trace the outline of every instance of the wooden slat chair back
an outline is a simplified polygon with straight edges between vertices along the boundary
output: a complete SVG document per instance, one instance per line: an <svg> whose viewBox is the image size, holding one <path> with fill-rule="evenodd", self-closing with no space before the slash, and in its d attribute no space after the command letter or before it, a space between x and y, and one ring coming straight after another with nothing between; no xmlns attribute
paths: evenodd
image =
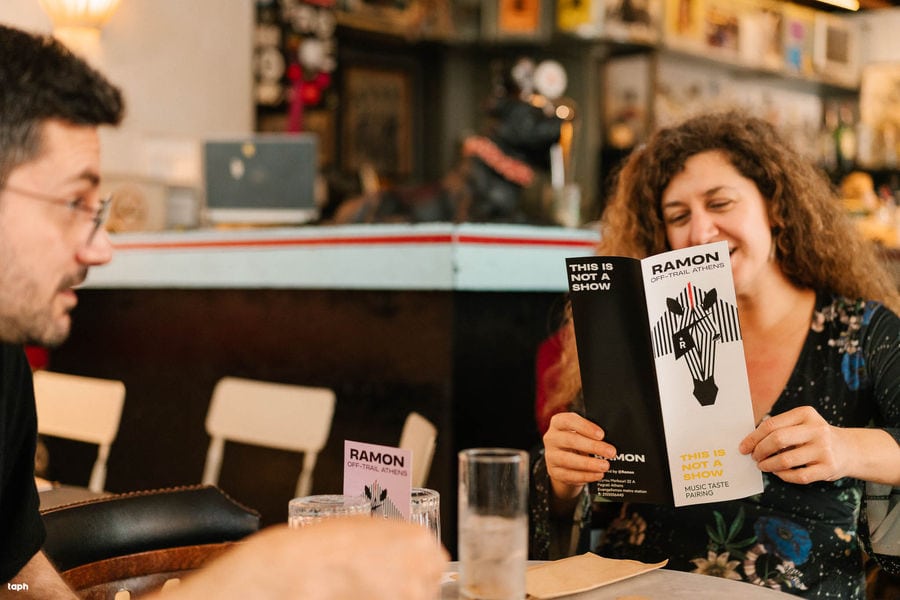
<svg viewBox="0 0 900 600"><path fill-rule="evenodd" d="M427 481L436 445L437 429L430 421L417 412L412 412L407 416L402 430L399 444L400 448L412 450L412 487L424 487Z"/></svg>
<svg viewBox="0 0 900 600"><path fill-rule="evenodd" d="M103 492L106 478L107 462L111 445L115 439L119 428L126 390L123 381L80 376L40 370L34 373L34 388L38 422L38 430L40 434L94 444L98 445L98 453L92 469L88 486L91 491Z"/></svg>
<svg viewBox="0 0 900 600"><path fill-rule="evenodd" d="M221 471L225 442L229 440L241 443L303 453L303 462L295 492L297 497L309 495L312 485L312 476L318 454L324 446L330 433L335 403L335 392L326 388L277 383L232 377L225 377L218 382L214 389L206 420L206 429L211 438L202 479L203 483L216 485Z"/></svg>

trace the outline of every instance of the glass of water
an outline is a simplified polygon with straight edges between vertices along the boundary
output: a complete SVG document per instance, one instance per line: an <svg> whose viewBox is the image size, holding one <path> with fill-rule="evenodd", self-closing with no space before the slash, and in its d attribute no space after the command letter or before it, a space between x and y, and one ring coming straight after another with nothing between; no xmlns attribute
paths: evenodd
<svg viewBox="0 0 900 600"><path fill-rule="evenodd" d="M524 600L528 536L527 510L529 461L527 451L499 448L466 449L459 453L459 525L458 538L460 596L468 600Z"/></svg>
<svg viewBox="0 0 900 600"><path fill-rule="evenodd" d="M289 503L289 515L288 523L290 527L297 528L306 526L325 519L362 515L371 516L371 502L363 496L332 495L316 495L294 498Z"/></svg>
<svg viewBox="0 0 900 600"><path fill-rule="evenodd" d="M441 543L440 528L440 494L435 490L424 488L412 488L411 493L411 500L410 521L421 525L428 528L434 537L437 543Z"/></svg>

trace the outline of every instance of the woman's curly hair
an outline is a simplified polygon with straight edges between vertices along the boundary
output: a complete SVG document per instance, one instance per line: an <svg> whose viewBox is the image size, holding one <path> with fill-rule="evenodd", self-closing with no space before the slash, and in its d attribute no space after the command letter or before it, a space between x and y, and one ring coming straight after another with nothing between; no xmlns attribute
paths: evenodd
<svg viewBox="0 0 900 600"><path fill-rule="evenodd" d="M765 200L773 239L775 259L791 282L800 287L844 296L879 301L900 313L900 303L895 280L879 257L875 246L861 236L843 209L834 188L825 176L786 142L768 122L737 110L694 117L674 126L658 130L645 145L631 153L617 175L613 193L603 213L599 254L629 256L641 258L669 250L661 207L661 197L672 178L682 171L687 160L698 153L720 151L744 177L753 181ZM553 412L569 405L581 388L570 319L566 326L563 356L549 376L555 383L548 393L547 410Z"/></svg>

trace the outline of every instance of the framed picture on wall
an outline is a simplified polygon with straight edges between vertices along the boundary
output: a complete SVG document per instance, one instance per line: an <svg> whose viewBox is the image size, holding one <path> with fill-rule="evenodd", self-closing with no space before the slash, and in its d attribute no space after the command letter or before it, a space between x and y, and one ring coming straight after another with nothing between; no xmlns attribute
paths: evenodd
<svg viewBox="0 0 900 600"><path fill-rule="evenodd" d="M402 68L357 66L351 66L344 69L342 82L341 143L341 165L343 170L355 172L365 165L371 165L380 176L405 177L413 171L413 95L410 74Z"/></svg>
<svg viewBox="0 0 900 600"><path fill-rule="evenodd" d="M785 4L782 8L784 16L784 41L783 45L784 53L784 67L788 72L798 74L802 76L809 76L814 73L813 56L816 11L810 8L792 4Z"/></svg>
<svg viewBox="0 0 900 600"><path fill-rule="evenodd" d="M535 41L549 39L553 29L555 0L486 0L482 5L482 34L485 39L516 39L530 41Z"/></svg>
<svg viewBox="0 0 900 600"><path fill-rule="evenodd" d="M649 120L651 101L652 60L647 54L637 54L610 59L606 62L604 81L604 111L605 143L616 150L627 150L644 141L647 134L651 127Z"/></svg>
<svg viewBox="0 0 900 600"><path fill-rule="evenodd" d="M665 11L665 20L663 30L665 43L670 47L693 52L700 52L705 44L703 22L703 7L700 0L666 0Z"/></svg>
<svg viewBox="0 0 900 600"><path fill-rule="evenodd" d="M598 37L602 34L603 18L606 6L604 0L557 0L556 9L556 27L561 31L570 32L587 38Z"/></svg>
<svg viewBox="0 0 900 600"><path fill-rule="evenodd" d="M823 77L833 82L850 85L856 85L859 80L859 64L858 60L859 28L856 22L846 18L836 16L826 13L818 13L816 17L814 39L814 51L813 60L816 71Z"/></svg>
<svg viewBox="0 0 900 600"><path fill-rule="evenodd" d="M893 62L877 62L866 65L862 70L859 103L860 126L867 132L870 140L869 148L862 146L859 150L858 162L868 168L883 168L896 169L900 152L900 65Z"/></svg>
<svg viewBox="0 0 900 600"><path fill-rule="evenodd" d="M304 127L305 131L316 134L318 138L318 160L319 168L324 170L329 169L335 165L335 153L336 149L335 138L336 131L334 111L330 109L307 110L304 115Z"/></svg>
<svg viewBox="0 0 900 600"><path fill-rule="evenodd" d="M541 0L498 0L499 9L497 27L499 35L519 35L532 36L537 34L540 28L541 14Z"/></svg>
<svg viewBox="0 0 900 600"><path fill-rule="evenodd" d="M451 8L450 4L438 3L432 6L429 18L423 19L421 13L422 9L417 0L393 0L389 2L378 0L354 0L337 3L336 17L339 24L353 29L404 36L413 35L427 37L444 37L452 33L453 26ZM411 23L419 24L415 33ZM306 0L307 3L314 3L321 0Z"/></svg>
<svg viewBox="0 0 900 600"><path fill-rule="evenodd" d="M711 53L723 59L737 59L739 55L740 25L743 6L730 0L707 0L704 4L703 18L701 22L705 44L705 51Z"/></svg>
<svg viewBox="0 0 900 600"><path fill-rule="evenodd" d="M605 36L616 40L648 44L657 42L661 36L661 28L662 0L606 0L603 31Z"/></svg>
<svg viewBox="0 0 900 600"><path fill-rule="evenodd" d="M773 70L780 70L784 65L784 12L780 4L763 0L754 0L750 2L744 1L739 16L739 22L740 34L738 44L741 64Z"/></svg>

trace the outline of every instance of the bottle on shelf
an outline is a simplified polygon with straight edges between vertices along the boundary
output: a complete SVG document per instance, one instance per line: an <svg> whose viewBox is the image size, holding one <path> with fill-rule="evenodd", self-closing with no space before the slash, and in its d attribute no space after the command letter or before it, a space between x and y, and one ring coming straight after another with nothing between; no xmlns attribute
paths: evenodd
<svg viewBox="0 0 900 600"><path fill-rule="evenodd" d="M838 171L842 174L850 173L854 168L857 156L858 144L858 140L854 123L853 106L848 102L842 102L839 106L837 127L834 133Z"/></svg>
<svg viewBox="0 0 900 600"><path fill-rule="evenodd" d="M838 111L836 106L832 103L826 103L824 110L824 120L819 135L818 161L821 168L827 173L833 177L837 173L838 169L836 134L838 127Z"/></svg>

